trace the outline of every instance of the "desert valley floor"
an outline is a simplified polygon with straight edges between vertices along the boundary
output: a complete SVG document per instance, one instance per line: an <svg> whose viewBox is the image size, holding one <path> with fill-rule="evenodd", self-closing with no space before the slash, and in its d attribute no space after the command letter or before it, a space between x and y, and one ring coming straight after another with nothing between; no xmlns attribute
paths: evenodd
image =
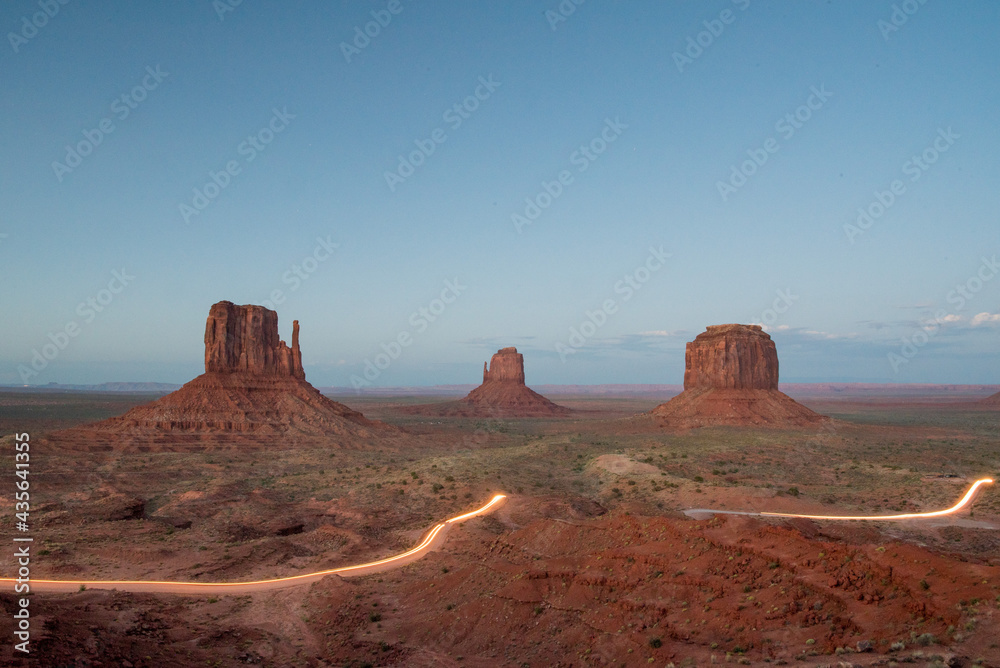
<svg viewBox="0 0 1000 668"><path fill-rule="evenodd" d="M976 478L1000 476L1000 411L976 403L987 394L867 395L831 390L791 395L833 422L793 429L714 427L677 431L645 414L668 396L546 395L573 412L564 417L500 418L415 414L406 407L455 397L334 396L351 408L401 429L362 447L281 442L255 447L97 452L32 448L34 578L240 581L291 575L367 561L410 549L434 523L483 504L498 491L510 497L498 511L455 527L440 550L399 569L357 578L328 577L318 583L251 595L183 596L89 589L70 594L36 594L32 600L34 663L15 657L9 642L0 653L2 665L87 666L534 666L871 665L1000 666L1000 488L986 486L969 511L932 521L853 523L718 515L696 521L681 512L688 508L866 514L934 510L951 506ZM3 391L0 395L0 433L29 432L35 444L48 432L119 414L154 397L149 395ZM15 596L4 590L0 632L11 638ZM8 480L1 500L6 517L13 514L13 486ZM13 471L13 448L5 437L4 456Z"/></svg>

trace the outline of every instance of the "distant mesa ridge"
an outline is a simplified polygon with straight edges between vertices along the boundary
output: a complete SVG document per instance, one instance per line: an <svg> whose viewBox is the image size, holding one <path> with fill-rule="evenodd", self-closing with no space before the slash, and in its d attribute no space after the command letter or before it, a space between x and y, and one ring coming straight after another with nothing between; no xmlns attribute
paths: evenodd
<svg viewBox="0 0 1000 668"><path fill-rule="evenodd" d="M778 359L775 344L769 335L758 325L727 324L710 326L686 346L684 383L684 391L669 401L656 407L650 414L665 420L670 425L685 428L716 425L800 426L821 422L827 418L808 409L778 390Z"/></svg>
<svg viewBox="0 0 1000 668"><path fill-rule="evenodd" d="M221 301L211 307L205 329L205 373L168 395L107 420L50 434L49 440L74 448L93 450L135 449L146 450L170 450L236 445L266 445L285 448L311 442L350 447L375 436L397 434L397 428L366 418L360 413L326 397L305 380L299 345L299 323L294 321L291 348L278 337L277 313L264 307Z"/></svg>

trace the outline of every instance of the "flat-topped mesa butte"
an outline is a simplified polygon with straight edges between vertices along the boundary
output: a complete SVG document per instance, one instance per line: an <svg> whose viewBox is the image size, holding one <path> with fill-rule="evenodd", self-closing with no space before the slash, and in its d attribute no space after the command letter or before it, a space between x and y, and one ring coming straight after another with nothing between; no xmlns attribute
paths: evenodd
<svg viewBox="0 0 1000 668"><path fill-rule="evenodd" d="M499 350L492 357L488 365L484 362L483 383L458 402L478 409L482 414L515 417L534 417L569 414L570 409L558 405L532 390L525 385L525 379L523 355L517 352L516 347L507 347Z"/></svg>
<svg viewBox="0 0 1000 668"><path fill-rule="evenodd" d="M50 434L49 441L75 449L98 450L178 450L253 445L286 448L301 444L358 447L372 443L374 438L397 435L400 431L384 423L367 419L362 414L324 396L305 380L300 350L298 321L294 321L291 347L278 338L277 313L261 306L234 304L225 300L211 306L205 329L205 373L160 399L134 408L120 416Z"/></svg>
<svg viewBox="0 0 1000 668"><path fill-rule="evenodd" d="M456 401L400 407L398 411L402 413L441 416L502 418L509 417L558 417L570 414L572 410L556 404L526 386L523 356L513 347L507 347L499 350L483 368L483 383L461 399Z"/></svg>
<svg viewBox="0 0 1000 668"><path fill-rule="evenodd" d="M808 409L778 390L778 359L775 344L768 334L758 325L727 324L711 326L686 345L684 384L683 393L650 411L652 415L663 419L670 425L685 428L714 425L800 426L821 422L827 418Z"/></svg>
<svg viewBox="0 0 1000 668"><path fill-rule="evenodd" d="M706 388L778 390L778 359L775 344L768 334L758 325L712 325L686 345L684 390Z"/></svg>
<svg viewBox="0 0 1000 668"><path fill-rule="evenodd" d="M305 375L303 370L299 345L299 320L293 321L292 342L291 349L278 336L277 313L262 306L252 305L238 306L228 301L221 301L212 306L206 323L205 340L205 373L225 373L244 372L256 375L290 376L304 381Z"/></svg>
<svg viewBox="0 0 1000 668"><path fill-rule="evenodd" d="M523 358L523 354L517 352L516 347L504 347L493 355L489 363L484 361L483 376L483 384L503 382L507 382L525 385L525 378Z"/></svg>

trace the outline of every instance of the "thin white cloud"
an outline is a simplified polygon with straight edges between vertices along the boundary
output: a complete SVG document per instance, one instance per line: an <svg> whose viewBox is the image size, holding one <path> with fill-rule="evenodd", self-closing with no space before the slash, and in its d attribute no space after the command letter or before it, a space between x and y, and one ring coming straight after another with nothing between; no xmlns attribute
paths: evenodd
<svg viewBox="0 0 1000 668"><path fill-rule="evenodd" d="M854 338L856 334L837 334L816 330L802 330L802 333L807 335L829 340L849 338Z"/></svg>
<svg viewBox="0 0 1000 668"><path fill-rule="evenodd" d="M785 336L781 338L794 339L796 336L805 338L829 340L857 340L860 336L856 333L832 333L824 331L812 329L807 329L782 325L768 331L781 331Z"/></svg>
<svg viewBox="0 0 1000 668"><path fill-rule="evenodd" d="M974 327L985 324L1000 323L1000 313L994 314L987 312L983 312L974 316L971 320L971 325Z"/></svg>

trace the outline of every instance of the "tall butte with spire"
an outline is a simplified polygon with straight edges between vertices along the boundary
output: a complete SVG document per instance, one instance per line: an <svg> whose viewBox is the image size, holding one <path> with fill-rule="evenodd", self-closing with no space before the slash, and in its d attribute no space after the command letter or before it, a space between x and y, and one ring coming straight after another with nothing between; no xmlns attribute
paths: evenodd
<svg viewBox="0 0 1000 668"><path fill-rule="evenodd" d="M205 344L205 373L245 373L255 375L289 376L305 381L305 375L302 367L299 343L299 320L293 321L291 349L278 336L277 313L262 306L250 305L237 306L227 300L212 305L207 321L204 340Z"/></svg>
<svg viewBox="0 0 1000 668"><path fill-rule="evenodd" d="M556 417L571 414L571 409L556 404L526 386L523 355L513 347L505 347L494 354L488 364L484 362L482 384L460 400L431 404L424 404L398 408L403 413L442 416L513 418L518 417Z"/></svg>
<svg viewBox="0 0 1000 668"><path fill-rule="evenodd" d="M533 417L567 415L571 410L556 404L526 386L523 356L515 347L507 347L499 350L492 357L488 365L484 362L482 384L458 402L467 405L484 414L515 417L519 416Z"/></svg>
<svg viewBox="0 0 1000 668"><path fill-rule="evenodd" d="M778 359L775 344L769 335L758 325L727 324L711 326L686 345L684 384L684 392L653 409L651 415L661 418L669 425L685 428L716 425L802 426L822 422L828 418L812 411L778 390Z"/></svg>
<svg viewBox="0 0 1000 668"><path fill-rule="evenodd" d="M47 438L54 443L87 450L136 449L171 450L232 445L267 445L282 449L301 444L323 444L351 447L373 438L397 433L396 428L366 418L360 413L326 397L305 380L299 343L299 321L293 321L291 348L279 338L277 313L259 305L236 305L225 300L211 306L205 328L205 372L171 394L107 420L50 434Z"/></svg>

